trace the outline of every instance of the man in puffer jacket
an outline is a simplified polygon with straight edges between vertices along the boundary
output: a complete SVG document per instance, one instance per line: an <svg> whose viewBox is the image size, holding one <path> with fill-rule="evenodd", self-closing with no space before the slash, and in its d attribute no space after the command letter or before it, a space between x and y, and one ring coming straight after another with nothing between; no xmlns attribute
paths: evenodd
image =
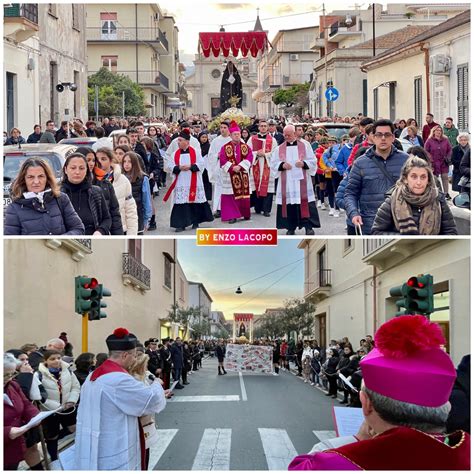
<svg viewBox="0 0 474 474"><path fill-rule="evenodd" d="M394 126L392 122L384 118L375 122L373 139L375 144L362 156L353 165L349 177L344 199L347 216L355 227L361 226L364 235L370 235L374 219L378 209L385 199L385 194L396 182L399 178L401 170L408 156L407 154L398 150L393 146L394 138Z"/></svg>

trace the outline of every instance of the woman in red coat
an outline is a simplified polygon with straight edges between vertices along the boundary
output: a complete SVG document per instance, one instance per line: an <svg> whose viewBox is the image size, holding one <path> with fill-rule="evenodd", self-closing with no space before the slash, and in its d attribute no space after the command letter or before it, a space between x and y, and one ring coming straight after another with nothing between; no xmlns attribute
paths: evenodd
<svg viewBox="0 0 474 474"><path fill-rule="evenodd" d="M441 176L442 186L443 184L443 190L448 200L452 198L449 195L449 183L448 176L450 160L451 160L452 148L448 139L443 133L443 129L439 126L435 126L432 130L428 139L425 144L425 150L431 155L431 162L434 174L437 177Z"/></svg>
<svg viewBox="0 0 474 474"><path fill-rule="evenodd" d="M24 454L26 450L25 440L23 435L26 431L19 428L27 423L35 416L39 413L39 410L26 398L17 382L12 380L15 375L18 362L12 354L4 354L4 470L16 470L19 464L24 458Z"/></svg>

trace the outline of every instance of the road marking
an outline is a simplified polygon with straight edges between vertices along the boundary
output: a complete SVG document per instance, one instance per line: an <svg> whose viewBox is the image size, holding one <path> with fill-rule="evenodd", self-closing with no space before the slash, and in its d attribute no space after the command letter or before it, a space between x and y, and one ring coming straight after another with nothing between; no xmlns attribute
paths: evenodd
<svg viewBox="0 0 474 474"><path fill-rule="evenodd" d="M291 461L298 455L285 429L274 429L258 428L262 442L269 471L270 470L277 470L286 471Z"/></svg>
<svg viewBox="0 0 474 474"><path fill-rule="evenodd" d="M242 372L239 372L240 385L241 389L242 397L242 401L247 401L247 395L244 383Z"/></svg>
<svg viewBox="0 0 474 474"><path fill-rule="evenodd" d="M150 455L149 466L148 470L154 470L154 469L162 456L177 433L179 429L157 429L158 435L158 440L150 446Z"/></svg>
<svg viewBox="0 0 474 474"><path fill-rule="evenodd" d="M214 396L208 395L203 396L175 396L167 402L209 402L230 401L240 401L240 395L218 395Z"/></svg>
<svg viewBox="0 0 474 474"><path fill-rule="evenodd" d="M321 442L329 439L336 438L337 436L335 431L312 431L319 440Z"/></svg>
<svg viewBox="0 0 474 474"><path fill-rule="evenodd" d="M230 468L231 434L233 430L229 429L205 429L191 470L209 471L211 470L228 471Z"/></svg>

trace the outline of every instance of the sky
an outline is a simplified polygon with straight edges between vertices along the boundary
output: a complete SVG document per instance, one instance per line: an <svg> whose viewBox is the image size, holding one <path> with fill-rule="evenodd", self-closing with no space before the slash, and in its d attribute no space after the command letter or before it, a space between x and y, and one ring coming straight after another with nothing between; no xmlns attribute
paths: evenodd
<svg viewBox="0 0 474 474"><path fill-rule="evenodd" d="M234 312L261 314L268 308L279 308L287 298L302 297L304 289L304 251L297 248L300 239L292 239L280 240L277 247L218 247L198 247L195 240L178 239L178 258L188 280L203 283L213 300L212 311L223 311L227 319L232 319ZM270 272L270 274L251 283L245 283ZM239 295L234 293L239 285L243 293Z"/></svg>
<svg viewBox="0 0 474 474"><path fill-rule="evenodd" d="M203 0L197 2L170 0L163 0L158 3L168 12L174 14L179 31L179 49L188 54L197 54L198 32L206 32L219 31L220 25L224 24L226 31L248 31L253 29L257 13L257 7L260 7L260 17L264 30L268 31L270 42L276 34L278 30L314 26L319 25L319 19L322 9L322 2L311 2L295 1L290 3L285 1L269 0L250 1L239 3L234 1L214 2ZM357 2L353 1L339 1L335 4L326 4L326 10L353 8L356 3L363 9L367 8L370 3ZM228 23L247 22L237 25L228 25Z"/></svg>

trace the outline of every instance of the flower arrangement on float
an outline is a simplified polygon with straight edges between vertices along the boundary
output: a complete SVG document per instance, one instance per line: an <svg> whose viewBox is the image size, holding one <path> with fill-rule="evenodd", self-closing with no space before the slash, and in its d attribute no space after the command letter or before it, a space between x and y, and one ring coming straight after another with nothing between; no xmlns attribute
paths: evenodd
<svg viewBox="0 0 474 474"><path fill-rule="evenodd" d="M251 118L244 114L242 110L232 106L214 118L208 125L208 130L211 132L215 132L219 131L220 124L223 120L234 121L242 128L248 127L252 123ZM239 97L234 96L228 101L234 105L239 101Z"/></svg>

